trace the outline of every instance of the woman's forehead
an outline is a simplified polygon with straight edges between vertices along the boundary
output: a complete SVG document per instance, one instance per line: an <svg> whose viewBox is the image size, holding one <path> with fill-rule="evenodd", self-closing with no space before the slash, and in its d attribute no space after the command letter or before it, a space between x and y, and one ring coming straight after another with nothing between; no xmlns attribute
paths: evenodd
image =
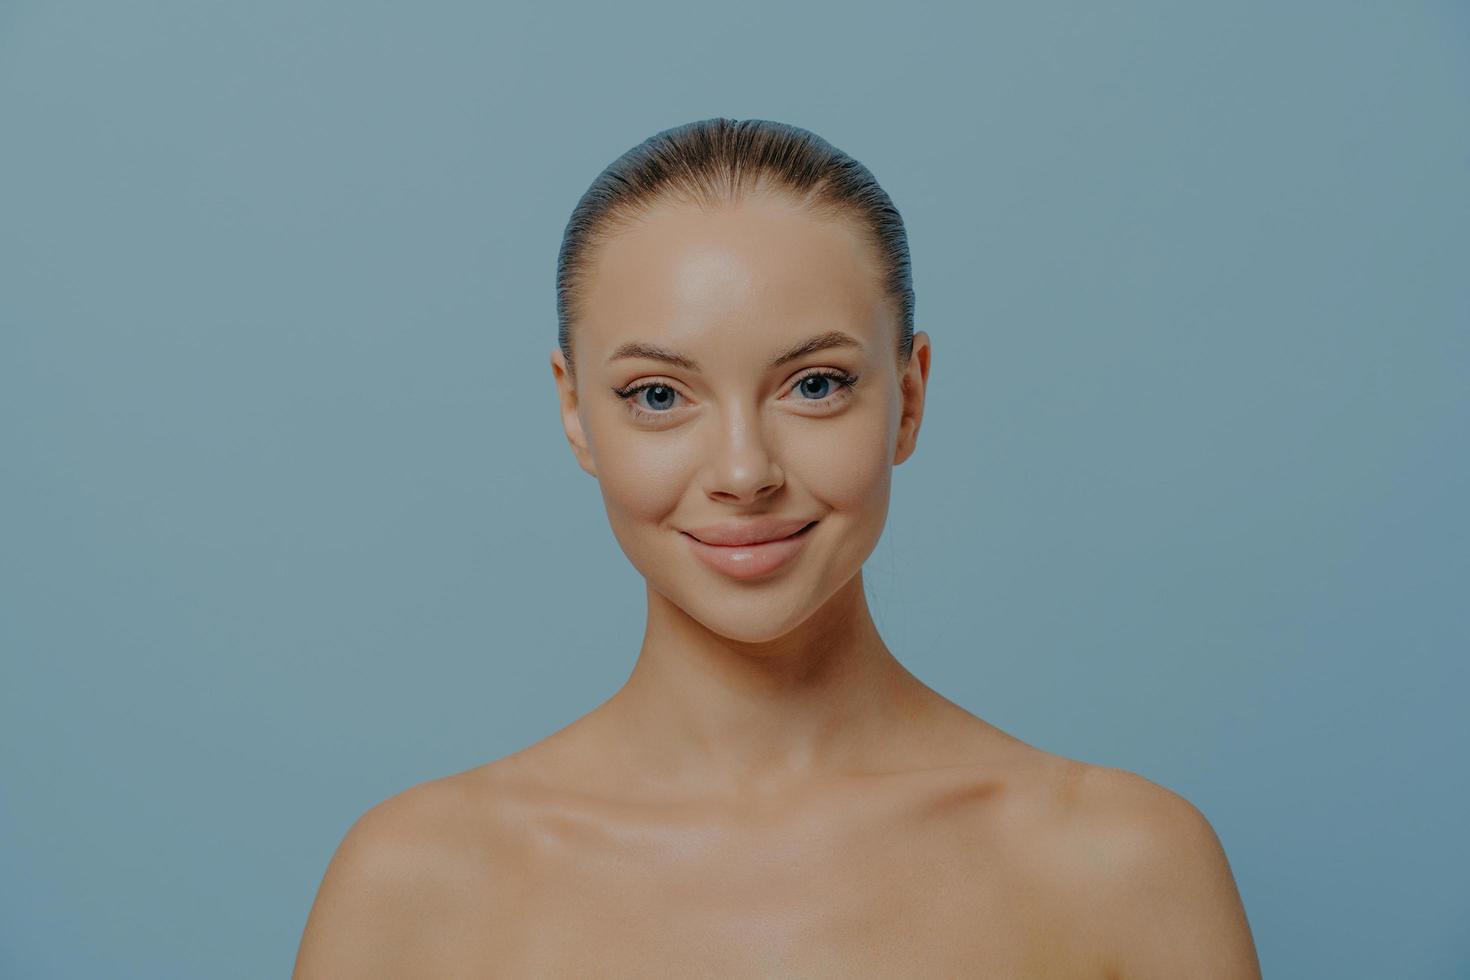
<svg viewBox="0 0 1470 980"><path fill-rule="evenodd" d="M757 330L736 336L736 344L757 368L767 370L779 369L809 354L822 351L845 350L867 355L872 345L847 330L831 329L803 336L795 340L775 336L773 331L763 337ZM696 373L712 371L720 364L731 363L728 359L706 363L696 349L710 345L696 343L690 346L666 346L660 342L631 341L620 344L606 357L609 363L624 360L652 360Z"/></svg>
<svg viewBox="0 0 1470 980"><path fill-rule="evenodd" d="M708 212L686 207L662 207L598 246L583 293L583 341L608 351L631 341L694 345L741 334L753 342L776 343L834 329L856 334L866 345L875 339L884 305L876 258L851 223L815 217L783 202L757 200Z"/></svg>

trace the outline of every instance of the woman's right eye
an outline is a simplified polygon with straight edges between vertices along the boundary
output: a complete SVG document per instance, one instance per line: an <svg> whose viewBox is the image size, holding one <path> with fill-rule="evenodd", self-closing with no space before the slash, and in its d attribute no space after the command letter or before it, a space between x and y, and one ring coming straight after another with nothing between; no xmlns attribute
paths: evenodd
<svg viewBox="0 0 1470 980"><path fill-rule="evenodd" d="M649 407L657 410L671 408L677 392L669 386L661 384L648 384L635 389L635 394L648 393L646 401L640 403L640 407Z"/></svg>
<svg viewBox="0 0 1470 980"><path fill-rule="evenodd" d="M641 382L622 388L613 388L614 394L624 402L633 416L639 419L655 419L659 416L668 414L670 408L674 406L679 394L672 386L658 382ZM642 397L646 391L647 397Z"/></svg>

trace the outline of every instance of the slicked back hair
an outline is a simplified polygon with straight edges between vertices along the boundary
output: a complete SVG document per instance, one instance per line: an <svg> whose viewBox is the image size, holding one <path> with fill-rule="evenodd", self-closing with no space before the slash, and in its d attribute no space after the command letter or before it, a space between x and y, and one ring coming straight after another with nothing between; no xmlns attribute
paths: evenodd
<svg viewBox="0 0 1470 980"><path fill-rule="evenodd" d="M765 119L740 120L716 117L680 125L657 133L622 154L599 174L575 206L565 229L558 256L556 276L558 339L572 381L576 381L571 340L573 324L580 318L582 295L599 245L662 204L673 203L708 209L738 203L746 193L776 190L817 217L851 221L873 249L879 271L879 287L898 315L897 358L902 371L912 351L914 302L908 241L902 218L889 197L865 166L807 129Z"/></svg>

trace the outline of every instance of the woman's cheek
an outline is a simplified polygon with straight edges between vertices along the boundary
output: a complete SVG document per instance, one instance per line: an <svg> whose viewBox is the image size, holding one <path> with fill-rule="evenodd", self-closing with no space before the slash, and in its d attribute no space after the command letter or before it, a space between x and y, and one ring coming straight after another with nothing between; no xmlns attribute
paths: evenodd
<svg viewBox="0 0 1470 980"><path fill-rule="evenodd" d="M891 435L883 413L865 406L864 410L848 413L811 432L809 438L805 438L798 454L800 471L811 492L829 508L853 518L876 507L885 508L891 474Z"/></svg>
<svg viewBox="0 0 1470 980"><path fill-rule="evenodd" d="M666 544L660 538L676 533L668 526L686 492L689 452L672 446L648 446L646 434L642 440L633 435L620 439L602 439L597 458L598 478L611 527L623 550L634 564L647 574L646 562L656 559Z"/></svg>

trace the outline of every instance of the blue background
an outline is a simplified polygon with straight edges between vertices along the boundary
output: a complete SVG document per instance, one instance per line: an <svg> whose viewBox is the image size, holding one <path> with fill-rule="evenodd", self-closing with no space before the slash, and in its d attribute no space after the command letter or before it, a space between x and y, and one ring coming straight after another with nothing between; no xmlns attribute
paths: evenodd
<svg viewBox="0 0 1470 980"><path fill-rule="evenodd" d="M571 207L602 166L653 131L706 116L767 117L808 127L868 164L896 201L912 236L918 325L935 343L928 408L917 455L897 470L890 523L865 572L876 621L900 659L938 691L1036 746L1143 774L1187 796L1210 817L1229 853L1268 977L1470 977L1470 735L1465 718L1470 601L1470 13L1463 3L799 4L211 3L0 4L0 973L8 977L286 977L315 888L340 835L365 808L411 785L510 753L592 709L626 678L641 638L644 587L609 531L595 482L577 469L558 422L551 372L554 256Z"/></svg>

